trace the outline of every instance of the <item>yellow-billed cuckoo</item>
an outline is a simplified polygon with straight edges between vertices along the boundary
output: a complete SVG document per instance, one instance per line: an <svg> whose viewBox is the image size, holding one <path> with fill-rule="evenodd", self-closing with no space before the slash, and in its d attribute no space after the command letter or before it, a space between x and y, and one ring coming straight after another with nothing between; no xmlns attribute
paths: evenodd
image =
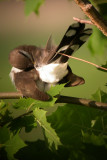
<svg viewBox="0 0 107 160"><path fill-rule="evenodd" d="M75 23L70 26L66 32L60 43L58 47L54 46L51 42L51 38L50 37L45 48L41 48L34 46L29 45L29 46L26 45L20 46L16 48L10 53L9 58L10 64L13 66L10 73L10 78L11 76L12 81L16 87L16 89L22 93L24 97L30 97L35 99L42 100L44 101L49 99L49 95L45 92L53 85L64 83L66 83L66 87L74 86L79 85L85 83L84 79L72 73L72 71L68 64L68 59L70 59L66 56L60 54L63 53L67 55L72 55L73 52L77 50L80 46L84 44L88 38L92 33L92 29L89 28L85 29L85 24L77 23Z"/></svg>

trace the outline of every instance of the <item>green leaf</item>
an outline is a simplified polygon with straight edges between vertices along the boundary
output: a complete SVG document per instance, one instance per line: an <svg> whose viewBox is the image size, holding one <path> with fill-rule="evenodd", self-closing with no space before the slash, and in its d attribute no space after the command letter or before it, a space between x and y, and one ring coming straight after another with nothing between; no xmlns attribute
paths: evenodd
<svg viewBox="0 0 107 160"><path fill-rule="evenodd" d="M44 130L44 133L49 145L49 148L54 149L54 147L57 151L59 145L61 145L61 144L60 140L55 131L51 126L50 123L47 122L46 115L46 111L42 110L43 109L36 108L33 113L34 113L35 119Z"/></svg>
<svg viewBox="0 0 107 160"><path fill-rule="evenodd" d="M48 122L51 123L52 127L53 127L60 138L63 145L67 147L68 146L71 148L75 148L75 147L80 149L84 142L82 138L83 138L82 132L89 134L91 137L93 133L94 135L95 136L99 136L95 139L100 138L100 134L102 136L102 140L100 139L98 139L105 143L102 143L107 145L107 135L106 137L107 131L107 112L102 112L102 111L91 108L84 107L82 106L66 104L66 105L59 107L58 108L56 112L55 112L50 116L48 116ZM97 141L96 144L97 146Z"/></svg>
<svg viewBox="0 0 107 160"><path fill-rule="evenodd" d="M105 140L104 142L104 137L101 135L96 136L93 132L92 134L82 132L83 140L84 143L90 143L95 145L98 146L106 145Z"/></svg>
<svg viewBox="0 0 107 160"><path fill-rule="evenodd" d="M2 126L8 123L12 120L12 116L10 114L12 113L9 111L9 107L4 101L0 101L0 126Z"/></svg>
<svg viewBox="0 0 107 160"><path fill-rule="evenodd" d="M48 148L46 145L45 141L41 140L36 140L38 141L31 141L27 142L29 141L26 142L27 146L26 146L22 149L21 149L15 154L15 158L16 156L18 160L60 160L62 159L59 159L59 157L56 159L56 158L51 150L49 149ZM63 157L62 158L63 160Z"/></svg>
<svg viewBox="0 0 107 160"><path fill-rule="evenodd" d="M92 93L92 98L93 100L101 102L101 92L99 88L93 95Z"/></svg>
<svg viewBox="0 0 107 160"><path fill-rule="evenodd" d="M26 146L26 145L19 136L18 134L16 135L11 137L10 140L9 140L5 143L6 145L5 149L7 153L7 156L9 160L16 160L16 158L14 156L15 153L20 149Z"/></svg>
<svg viewBox="0 0 107 160"><path fill-rule="evenodd" d="M92 95L92 99L96 101L107 103L107 93L103 92L103 91L99 89L93 94Z"/></svg>
<svg viewBox="0 0 107 160"><path fill-rule="evenodd" d="M107 0L90 0L90 2L94 2L96 4L100 4L107 3Z"/></svg>
<svg viewBox="0 0 107 160"><path fill-rule="evenodd" d="M96 68L99 70L105 72L107 72L107 70L105 70L100 68ZM107 69L107 61L106 64L101 66L102 67L106 68Z"/></svg>
<svg viewBox="0 0 107 160"><path fill-rule="evenodd" d="M56 95L60 94L61 90L64 88L65 84L58 84L60 85L52 86L48 92L47 93L52 96L56 96Z"/></svg>
<svg viewBox="0 0 107 160"><path fill-rule="evenodd" d="M107 38L100 32L102 31L99 31L95 26L93 29L93 33L90 38L89 41L88 46L90 50L93 55L104 55L104 54L106 50L107 43L105 42L107 42Z"/></svg>
<svg viewBox="0 0 107 160"><path fill-rule="evenodd" d="M13 107L17 109L19 108L22 109L31 109L34 105L35 104L35 100L30 98L25 99L27 98L21 98L15 103L14 103Z"/></svg>
<svg viewBox="0 0 107 160"><path fill-rule="evenodd" d="M37 107L42 108L46 108L50 107L54 105L57 99L58 98L52 98L48 101L41 101L29 98L25 99L26 98L22 98L16 102L13 106L15 108L26 109L28 111L31 109L35 109Z"/></svg>
<svg viewBox="0 0 107 160"><path fill-rule="evenodd" d="M2 100L0 100L0 113L2 108L3 109L6 105L4 101Z"/></svg>
<svg viewBox="0 0 107 160"><path fill-rule="evenodd" d="M8 128L5 126L4 127L0 127L0 146L1 148L3 144L8 140L9 140L10 136Z"/></svg>
<svg viewBox="0 0 107 160"><path fill-rule="evenodd" d="M32 12L35 12L37 15L39 13L39 9L40 7L44 2L44 0L25 0L25 11L26 15L28 15Z"/></svg>
<svg viewBox="0 0 107 160"><path fill-rule="evenodd" d="M17 118L12 121L9 126L11 131L15 134L19 132L23 127L25 127L25 131L28 132L30 132L33 128L37 126L37 125L35 121L33 116L32 115L28 116L29 115L26 116Z"/></svg>
<svg viewBox="0 0 107 160"><path fill-rule="evenodd" d="M107 103L107 93L106 93L102 91L101 92L101 101L105 103Z"/></svg>
<svg viewBox="0 0 107 160"><path fill-rule="evenodd" d="M77 143L78 144L81 140L81 129L85 129L87 125L87 127L89 127L91 123L90 120L91 119L87 119L88 111L89 110L84 110L81 106L80 108L75 105L70 105L66 104L65 106L59 107L58 107L57 111L52 114L52 115L48 117L48 121L52 124L52 126L56 131L58 135L61 139L61 142L65 145L69 145L75 143L75 144Z"/></svg>
<svg viewBox="0 0 107 160"><path fill-rule="evenodd" d="M102 1L98 0L103 3L99 3L97 6L98 9L102 17L106 20L107 20L107 0L100 0Z"/></svg>

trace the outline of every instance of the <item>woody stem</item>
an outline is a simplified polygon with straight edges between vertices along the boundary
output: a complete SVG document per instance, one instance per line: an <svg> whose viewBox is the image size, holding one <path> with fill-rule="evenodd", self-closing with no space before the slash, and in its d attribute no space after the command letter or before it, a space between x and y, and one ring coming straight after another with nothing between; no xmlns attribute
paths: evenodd
<svg viewBox="0 0 107 160"><path fill-rule="evenodd" d="M57 99L56 103L67 103L80 105L88 107L97 108L98 109L107 110L107 103L98 102L87 99L73 97L65 96L61 96ZM20 93L18 92L4 92L2 93L1 91L0 95L0 99L19 99L19 98L24 96Z"/></svg>

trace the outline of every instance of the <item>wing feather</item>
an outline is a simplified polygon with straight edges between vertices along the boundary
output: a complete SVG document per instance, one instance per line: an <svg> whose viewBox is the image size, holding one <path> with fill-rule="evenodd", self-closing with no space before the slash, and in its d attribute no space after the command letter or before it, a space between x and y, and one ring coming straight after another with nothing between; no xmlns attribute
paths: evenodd
<svg viewBox="0 0 107 160"><path fill-rule="evenodd" d="M19 91L24 95L22 96L29 97L39 100L45 101L49 99L49 96L44 92L40 91L36 84L36 82L38 79L38 75L35 69L31 70L26 72L27 71L23 71L15 74L14 77L15 85L18 91Z"/></svg>

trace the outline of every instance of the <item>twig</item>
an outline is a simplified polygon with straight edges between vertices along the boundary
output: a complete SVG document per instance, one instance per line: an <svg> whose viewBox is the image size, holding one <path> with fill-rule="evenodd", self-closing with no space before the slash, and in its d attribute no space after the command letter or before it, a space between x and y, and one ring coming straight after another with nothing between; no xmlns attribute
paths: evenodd
<svg viewBox="0 0 107 160"><path fill-rule="evenodd" d="M67 55L67 54L62 53L58 53L60 54L67 57L81 61L92 65L96 67L97 68L107 71L107 68L103 67L100 66L96 64L83 59L72 56Z"/></svg>
<svg viewBox="0 0 107 160"><path fill-rule="evenodd" d="M79 6L83 11L85 14L86 15L90 18L91 22L100 30L101 30L104 35L107 36L107 23L95 8L90 2L91 1L85 0L74 0Z"/></svg>
<svg viewBox="0 0 107 160"><path fill-rule="evenodd" d="M87 20L80 19L76 17L73 17L74 20L81 23L89 24L94 25L91 21Z"/></svg>
<svg viewBox="0 0 107 160"><path fill-rule="evenodd" d="M98 102L89 100L87 99L79 98L64 96L60 96L56 102L57 103L67 103L81 105L94 108L100 109L107 110L107 103ZM22 95L22 94L18 92L7 92L3 93L0 93L0 99L18 99L23 96Z"/></svg>

